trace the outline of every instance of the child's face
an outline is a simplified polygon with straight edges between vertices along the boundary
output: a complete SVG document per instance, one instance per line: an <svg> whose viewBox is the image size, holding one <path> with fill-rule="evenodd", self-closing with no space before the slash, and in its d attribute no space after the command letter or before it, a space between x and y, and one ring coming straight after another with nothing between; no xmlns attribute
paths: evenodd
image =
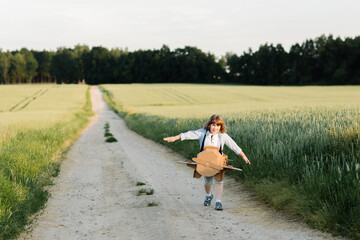
<svg viewBox="0 0 360 240"><path fill-rule="evenodd" d="M221 125L218 125L214 123L210 125L210 133L214 135L216 134L220 131Z"/></svg>

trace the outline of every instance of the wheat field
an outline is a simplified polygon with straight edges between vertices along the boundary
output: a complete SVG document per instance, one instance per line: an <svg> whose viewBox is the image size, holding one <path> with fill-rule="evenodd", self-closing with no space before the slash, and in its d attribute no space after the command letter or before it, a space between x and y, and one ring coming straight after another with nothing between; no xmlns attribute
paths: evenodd
<svg viewBox="0 0 360 240"><path fill-rule="evenodd" d="M360 86L342 87L338 86L322 87L317 86L305 87L272 87L250 86L224 85L188 84L125 84L117 85L104 85L105 88L110 90L113 94L113 100L123 107L125 111L133 113L141 113L180 118L194 118L207 117L212 111L222 115L227 114L236 114L244 112L282 110L290 110L294 108L305 107L345 107L358 105L360 102Z"/></svg>
<svg viewBox="0 0 360 240"><path fill-rule="evenodd" d="M44 84L31 84L27 85L6 85L0 86L0 143L5 139L9 139L10 136L14 136L20 129L37 129L44 128L62 121L69 121L74 117L73 114L81 109L84 104L84 98L87 87L86 85L66 85Z"/></svg>
<svg viewBox="0 0 360 240"><path fill-rule="evenodd" d="M233 165L244 169L244 174L239 176L239 180L266 202L277 208L301 219L314 227L352 238L360 238L359 204L360 200L360 152L359 148L360 138L360 86L338 86L324 87L318 86L296 87L268 87L225 85L171 84L127 84L123 85L102 85L106 99L112 108L124 118L129 127L143 135L167 146L189 158L196 155L198 151L197 143L179 142L168 144L163 142L163 137L176 135L185 131L201 128L206 120L214 113L222 115L227 126L227 132L239 145L251 161L251 166L246 166L237 156L225 149L231 160L235 159Z"/></svg>

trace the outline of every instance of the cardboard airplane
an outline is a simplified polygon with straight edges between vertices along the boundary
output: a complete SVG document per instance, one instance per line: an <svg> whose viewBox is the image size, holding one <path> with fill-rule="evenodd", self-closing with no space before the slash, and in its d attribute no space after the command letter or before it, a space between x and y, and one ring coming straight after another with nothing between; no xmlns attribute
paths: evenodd
<svg viewBox="0 0 360 240"><path fill-rule="evenodd" d="M179 160L178 163L182 163L194 169L194 178L199 178L202 176L210 177L214 175L217 181L222 181L224 177L224 172L232 170L242 171L242 169L236 168L230 165L227 165L228 160L228 156L224 154L222 156L217 147L204 147L204 150L198 154L196 158L192 158L193 162L189 161L185 162Z"/></svg>

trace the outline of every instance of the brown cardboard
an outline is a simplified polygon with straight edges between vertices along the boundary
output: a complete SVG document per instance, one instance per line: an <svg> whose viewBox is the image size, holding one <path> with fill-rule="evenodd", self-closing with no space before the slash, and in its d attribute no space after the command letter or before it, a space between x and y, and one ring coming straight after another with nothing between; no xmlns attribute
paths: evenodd
<svg viewBox="0 0 360 240"><path fill-rule="evenodd" d="M227 166L228 158L226 154L221 155L217 147L204 147L204 150L197 155L197 157L192 159L195 162L178 162L180 163L184 163L188 166L195 169L193 177L198 179L200 176L204 176L209 177L214 176L218 181L222 181L224 178L224 172L232 170L242 171L241 169L232 167L231 165Z"/></svg>

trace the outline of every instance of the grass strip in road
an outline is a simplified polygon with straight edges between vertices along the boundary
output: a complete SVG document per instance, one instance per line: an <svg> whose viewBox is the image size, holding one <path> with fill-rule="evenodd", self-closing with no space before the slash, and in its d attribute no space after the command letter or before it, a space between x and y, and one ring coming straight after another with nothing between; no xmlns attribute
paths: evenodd
<svg viewBox="0 0 360 240"><path fill-rule="evenodd" d="M105 142L109 143L116 142L117 142L117 139L113 136L114 135L110 133L110 127L109 123L106 123L104 127L105 131L104 135L105 139L106 137Z"/></svg>

